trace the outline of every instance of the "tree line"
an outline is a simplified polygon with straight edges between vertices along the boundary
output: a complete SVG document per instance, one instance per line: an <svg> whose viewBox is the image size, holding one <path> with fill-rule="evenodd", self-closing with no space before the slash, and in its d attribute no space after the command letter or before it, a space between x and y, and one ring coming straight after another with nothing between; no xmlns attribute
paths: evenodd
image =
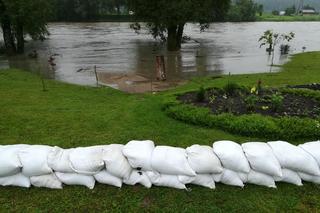
<svg viewBox="0 0 320 213"><path fill-rule="evenodd" d="M47 24L50 21L97 21L101 16L110 14L121 15L128 15L130 10L130 21L137 23L132 25L132 28L138 32L141 28L139 23L144 22L146 27L153 36L167 42L168 50L175 51L180 49L183 38L184 27L187 22L199 23L200 30L205 30L213 22L230 20L235 21L254 21L258 8L256 4L251 0L236 0L234 3L229 0L173 0L90 0L0 0L0 21L3 34L5 49L8 54L24 53L24 48L25 38L28 34L32 39L43 40L48 35Z"/></svg>

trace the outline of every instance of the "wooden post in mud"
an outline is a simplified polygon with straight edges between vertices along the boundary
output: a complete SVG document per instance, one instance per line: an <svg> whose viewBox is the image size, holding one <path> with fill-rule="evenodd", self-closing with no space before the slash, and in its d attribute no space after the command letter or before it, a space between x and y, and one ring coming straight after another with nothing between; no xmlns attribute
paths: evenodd
<svg viewBox="0 0 320 213"><path fill-rule="evenodd" d="M97 72L97 68L95 64L94 69L94 71L96 79L96 85L98 88L99 84Z"/></svg>
<svg viewBox="0 0 320 213"><path fill-rule="evenodd" d="M165 81L167 77L166 74L165 63L164 56L162 55L160 56L156 56L156 72L157 80L161 81Z"/></svg>

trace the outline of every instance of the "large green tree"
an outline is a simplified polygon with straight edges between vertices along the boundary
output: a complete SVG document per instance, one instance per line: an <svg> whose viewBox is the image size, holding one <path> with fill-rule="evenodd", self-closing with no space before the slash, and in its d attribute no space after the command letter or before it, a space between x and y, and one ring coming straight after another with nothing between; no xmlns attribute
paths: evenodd
<svg viewBox="0 0 320 213"><path fill-rule="evenodd" d="M169 51L176 51L181 49L181 45L184 28L187 22L195 22L200 23L200 27L202 30L209 26L208 24L215 21L223 21L229 7L230 1L228 0L153 0L129 0L129 9L134 12L134 16L137 21L146 21L151 34L156 38L160 38L167 41L167 47ZM134 25L135 30L139 30L140 28L139 24Z"/></svg>
<svg viewBox="0 0 320 213"><path fill-rule="evenodd" d="M4 12L0 14L0 19L2 26L3 36L4 34L5 47L9 48L8 52L13 52L23 53L24 51L25 36L28 35L33 39L43 39L48 34L47 27L47 22L50 17L50 12L51 0L0 0L1 9Z"/></svg>

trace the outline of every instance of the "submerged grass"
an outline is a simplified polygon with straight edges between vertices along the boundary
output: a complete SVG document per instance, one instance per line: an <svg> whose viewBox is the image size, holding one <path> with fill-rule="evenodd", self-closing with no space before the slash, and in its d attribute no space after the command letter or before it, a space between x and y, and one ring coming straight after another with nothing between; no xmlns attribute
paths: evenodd
<svg viewBox="0 0 320 213"><path fill-rule="evenodd" d="M195 78L187 84L173 90L154 95L149 94L141 95L131 95L109 88L94 88L71 85L53 81L46 81L48 91L43 92L40 78L32 74L16 70L6 70L0 71L0 144L14 144L19 143L57 145L65 148L100 144L125 143L133 139L152 139L159 145L168 145L186 147L193 144L211 145L213 141L224 139L233 140L241 143L248 141L267 141L267 138L252 138L233 135L217 129L204 128L186 124L167 117L162 110L162 103L173 94L199 89L200 86L209 87L222 87L228 82L234 82L244 85L253 86L260 78L265 86L278 86L320 82L320 52L301 54L294 56L291 62L283 66L283 72L277 73L247 75L223 76L219 78ZM77 211L86 212L99 211L146 212L163 211L172 212L176 211L195 212L201 211L264 212L283 212L291 211L314 212L320 210L320 187L312 184L306 184L302 187L280 183L277 190L252 185L248 185L243 189L218 184L215 191L199 187L193 186L191 192L155 187L148 189L138 186L133 187L125 186L121 189L98 184L95 189L91 191L82 187L66 187L61 191L42 189L24 189L13 187L0 187L0 211L35 212L43 212ZM298 143L303 141L294 141Z"/></svg>

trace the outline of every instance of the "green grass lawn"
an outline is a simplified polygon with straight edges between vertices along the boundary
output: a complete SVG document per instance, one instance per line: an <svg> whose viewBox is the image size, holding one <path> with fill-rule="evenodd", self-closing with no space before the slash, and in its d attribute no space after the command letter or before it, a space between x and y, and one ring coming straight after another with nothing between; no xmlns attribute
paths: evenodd
<svg viewBox="0 0 320 213"><path fill-rule="evenodd" d="M168 145L186 147L193 144L211 145L215 140L227 139L239 142L262 140L267 142L268 138L248 138L230 134L216 129L209 129L185 124L167 117L161 109L164 100L173 93L198 89L201 85L206 87L215 86L223 86L226 82L231 81L246 85L255 85L260 78L265 86L274 86L320 82L320 52L295 55L291 62L283 66L283 72L277 73L248 75L222 76L222 78L196 78L186 85L172 90L154 95L149 94L141 95L131 95L109 88L94 88L71 85L50 80L46 81L48 91L43 92L39 77L30 73L16 70L6 70L0 71L0 144L14 144L19 143L57 145L64 148L102 144L119 143L123 144L133 139L152 139L159 145ZM98 184L92 191L82 187L67 186L61 191L34 188L26 189L11 187L5 188L0 186L0 212L13 211L51 212L72 211L121 211L125 212L156 211L166 211L170 212L179 211L194 212L198 211L269 212L285 212L290 211L315 212L320 210L320 186L306 183L303 187L280 183L277 190L252 185L248 185L243 189L217 184L217 189L213 191L208 189L192 186L192 192L156 187L148 189L138 186L125 186L121 189ZM292 141L298 143L303 141Z"/></svg>
<svg viewBox="0 0 320 213"><path fill-rule="evenodd" d="M272 21L279 22L286 22L303 21L320 21L320 15L308 15L300 16L302 15L284 16L274 15L269 13L265 13L261 16L257 16L257 21L267 21L274 22Z"/></svg>

